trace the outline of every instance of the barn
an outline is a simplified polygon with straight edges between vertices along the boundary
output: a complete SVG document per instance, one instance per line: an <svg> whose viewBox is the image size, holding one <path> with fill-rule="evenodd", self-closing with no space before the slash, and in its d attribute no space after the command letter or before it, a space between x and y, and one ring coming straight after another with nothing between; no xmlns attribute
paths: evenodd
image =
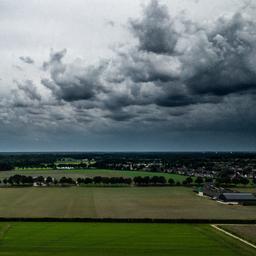
<svg viewBox="0 0 256 256"><path fill-rule="evenodd" d="M238 193L232 192L234 193L224 193L220 194L218 199L224 202L228 202L233 203L233 202L238 203L244 205L256 205L256 198L254 194L250 193L243 193L245 192Z"/></svg>

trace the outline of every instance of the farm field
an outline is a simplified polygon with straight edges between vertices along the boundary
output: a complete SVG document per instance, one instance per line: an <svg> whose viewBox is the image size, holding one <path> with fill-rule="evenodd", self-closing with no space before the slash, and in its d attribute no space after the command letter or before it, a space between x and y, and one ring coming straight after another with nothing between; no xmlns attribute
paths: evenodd
<svg viewBox="0 0 256 256"><path fill-rule="evenodd" d="M162 173L155 172L135 171L125 171L117 170L95 169L86 169L80 170L82 169L75 170L77 169L71 170L60 170L38 169L19 169L19 170L0 172L0 179L5 179L3 178L9 177L16 174L36 176L46 176L44 177L51 176L56 178L60 178L64 176L69 177L75 178L82 177L92 177L96 176L111 177L121 177L121 176L125 177L146 176L163 176L167 179L172 178L176 181L180 181L181 182L186 179L186 176L176 174Z"/></svg>
<svg viewBox="0 0 256 256"><path fill-rule="evenodd" d="M242 238L256 245L256 225L239 225L232 224L228 225L220 225L220 227L233 234L237 235L237 236Z"/></svg>
<svg viewBox="0 0 256 256"><path fill-rule="evenodd" d="M43 256L53 255L76 256L85 255L94 256L99 255L103 256L128 255L136 256L143 255L159 256L172 255L179 256L192 255L244 256L255 255L255 249L251 248L224 234L215 230L208 225L162 224L137 224L91 223L0 223L0 256L34 256L38 255Z"/></svg>
<svg viewBox="0 0 256 256"><path fill-rule="evenodd" d="M0 188L0 217L63 217L112 218L152 218L175 219L255 219L256 206L227 205L221 204L207 198L197 196L192 190L192 188L180 187L32 187L16 188Z"/></svg>

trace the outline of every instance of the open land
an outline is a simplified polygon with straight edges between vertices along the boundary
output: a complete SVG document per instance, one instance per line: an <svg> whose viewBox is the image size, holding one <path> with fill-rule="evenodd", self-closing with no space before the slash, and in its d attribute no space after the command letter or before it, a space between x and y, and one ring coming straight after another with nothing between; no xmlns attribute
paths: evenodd
<svg viewBox="0 0 256 256"><path fill-rule="evenodd" d="M109 255L113 256L118 255L153 255L161 256L170 255L180 256L191 255L201 255L238 256L244 256L255 255L255 250L214 229L210 225L168 224L140 224L94 223L24 223L0 223L0 255L3 256L33 256L38 255L42 256L55 255L70 256L91 255Z"/></svg>
<svg viewBox="0 0 256 256"><path fill-rule="evenodd" d="M0 188L0 217L62 217L73 218L77 217L90 218L152 218L175 219L236 219L255 220L256 206L228 205L224 205L205 197L200 197L193 192L192 188L184 187L26 187L18 188L13 187L9 188Z"/></svg>

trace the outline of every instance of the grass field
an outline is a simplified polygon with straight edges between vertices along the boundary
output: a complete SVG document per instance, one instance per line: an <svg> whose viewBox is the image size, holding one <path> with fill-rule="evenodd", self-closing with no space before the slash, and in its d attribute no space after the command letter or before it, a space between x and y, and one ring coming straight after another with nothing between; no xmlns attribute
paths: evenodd
<svg viewBox="0 0 256 256"><path fill-rule="evenodd" d="M96 176L111 177L119 177L123 176L124 177L147 176L163 176L167 179L172 178L176 181L180 181L181 183L185 178L186 180L186 176L174 174L162 173L149 172L141 171L127 171L109 170L99 169L69 170L60 170L38 169L24 169L26 170L19 169L21 170L8 171L4 172L0 172L0 178L1 180L7 177L11 176L15 174L21 174L26 175L37 176L41 175L47 177L47 176L51 176L56 178L60 178L64 176L69 177L75 178L82 177L92 177Z"/></svg>
<svg viewBox="0 0 256 256"><path fill-rule="evenodd" d="M237 225L231 224L233 225L220 225L220 227L233 234L237 235L237 236L242 238L256 245L256 225Z"/></svg>
<svg viewBox="0 0 256 256"><path fill-rule="evenodd" d="M0 223L0 256L46 256L50 255L75 256L85 255L94 256L103 256L128 255L135 256L139 255L156 256L174 255L175 256L195 256L199 255L220 256L244 256L255 255L256 251L216 230L208 225L142 224L118 224L96 223Z"/></svg>
<svg viewBox="0 0 256 256"><path fill-rule="evenodd" d="M0 188L0 217L63 217L118 218L163 218L170 219L184 218L190 219L194 218L211 219L256 219L256 206L224 205L204 197L197 196L192 190L192 188L178 187L86 187L55 187L49 188L45 187L28 187L26 188Z"/></svg>

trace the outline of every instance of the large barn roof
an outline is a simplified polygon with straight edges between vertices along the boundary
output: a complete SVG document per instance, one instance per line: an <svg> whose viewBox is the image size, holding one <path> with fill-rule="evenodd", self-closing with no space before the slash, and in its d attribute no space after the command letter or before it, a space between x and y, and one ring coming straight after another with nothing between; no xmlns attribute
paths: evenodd
<svg viewBox="0 0 256 256"><path fill-rule="evenodd" d="M256 197L251 193L223 193L222 195L226 198L224 199L231 200L256 200Z"/></svg>

